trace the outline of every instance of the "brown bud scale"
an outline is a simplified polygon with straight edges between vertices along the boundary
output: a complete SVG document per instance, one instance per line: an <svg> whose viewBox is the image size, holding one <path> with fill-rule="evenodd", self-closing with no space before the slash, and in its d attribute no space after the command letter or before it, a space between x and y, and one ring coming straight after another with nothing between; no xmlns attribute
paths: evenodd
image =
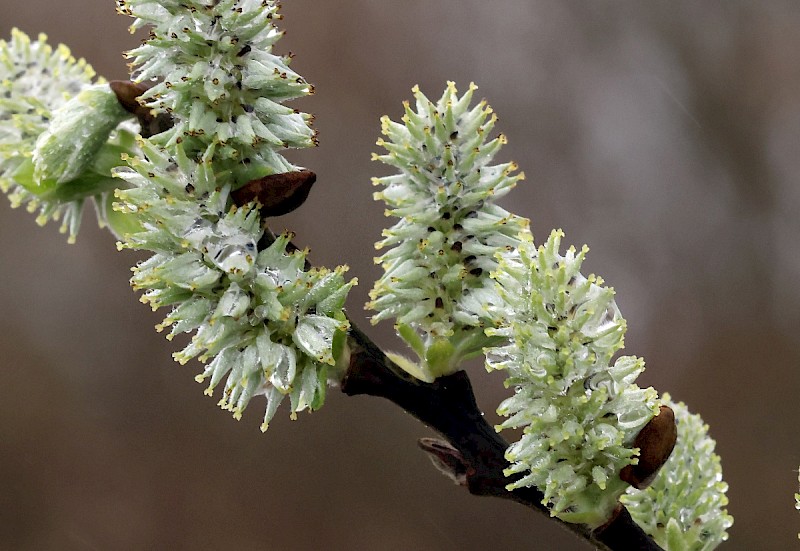
<svg viewBox="0 0 800 551"><path fill-rule="evenodd" d="M232 192L232 198L237 205L243 205L255 201L259 203L262 216L267 217L279 216L290 212L296 209L305 202L316 179L316 174L308 170L299 170L297 171L270 175L249 182L242 187Z"/></svg>
<svg viewBox="0 0 800 551"><path fill-rule="evenodd" d="M620 473L620 478L638 489L643 489L649 486L671 454L677 440L677 427L672 409L666 405L662 405L659 414L652 419L646 424L635 438L633 446L640 449L638 464L625 466Z"/></svg>

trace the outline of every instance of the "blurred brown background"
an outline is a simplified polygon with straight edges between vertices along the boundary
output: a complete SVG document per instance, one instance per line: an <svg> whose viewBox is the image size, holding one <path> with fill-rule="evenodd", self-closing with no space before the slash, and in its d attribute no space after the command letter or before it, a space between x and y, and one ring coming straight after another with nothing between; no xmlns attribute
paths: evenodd
<svg viewBox="0 0 800 551"><path fill-rule="evenodd" d="M473 80L501 117L498 128L510 138L500 160L516 159L528 177L503 203L529 218L540 242L553 227L565 228L568 243L591 245L586 271L598 273L617 289L619 305L629 321L626 352L644 356L649 368L640 380L685 401L709 423L723 462L735 522L727 549L787 549L796 546L800 520L792 505L800 459L798 349L800 261L800 6L795 0L773 2L450 0L286 0L284 10L287 36L278 49L297 53L293 67L317 86L317 94L294 105L316 114L322 146L290 157L320 174L309 203L277 224L293 229L318 264L348 263L361 282L349 301L352 316L366 325L362 305L379 270L372 264L373 244L388 221L371 197L370 175L385 173L370 158L382 113L397 119L414 83L435 99L449 79L464 88ZM14 210L0 200L0 377L0 550L240 549L245 550L576 550L589 549L547 521L513 504L471 497L436 473L414 443L427 429L386 402L332 392L324 409L293 422L280 412L267 435L259 434L260 404L254 403L242 422L235 422L192 380L199 366L179 367L169 356L176 348L151 328L162 317L138 303L126 283L135 254L115 252L114 241L87 216L77 244L68 247L54 224L40 229L24 210ZM5 37L13 25L69 45L109 79L127 76L120 52L137 44L111 0L1 0L0 30ZM481 405L489 417L505 394L499 376L471 367ZM380 344L397 347L389 323L369 330Z"/></svg>

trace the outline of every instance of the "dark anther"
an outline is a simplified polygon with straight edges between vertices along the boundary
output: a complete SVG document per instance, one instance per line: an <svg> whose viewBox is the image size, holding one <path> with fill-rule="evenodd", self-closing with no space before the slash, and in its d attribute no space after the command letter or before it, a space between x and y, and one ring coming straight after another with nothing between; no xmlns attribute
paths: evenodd
<svg viewBox="0 0 800 551"><path fill-rule="evenodd" d="M237 57L241 57L245 55L251 51L252 49L250 45L248 45L250 44L246 45L237 53Z"/></svg>

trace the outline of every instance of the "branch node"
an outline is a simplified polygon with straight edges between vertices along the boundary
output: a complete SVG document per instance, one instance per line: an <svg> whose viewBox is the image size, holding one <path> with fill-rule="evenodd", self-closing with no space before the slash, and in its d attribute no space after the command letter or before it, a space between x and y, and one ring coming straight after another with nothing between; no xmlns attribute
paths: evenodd
<svg viewBox="0 0 800 551"><path fill-rule="evenodd" d="M427 453L429 458L436 469L449 478L457 485L466 487L468 484L467 477L470 467L460 452L448 443L442 440L434 438L427 437L419 439L418 444L421 449Z"/></svg>
<svg viewBox="0 0 800 551"><path fill-rule="evenodd" d="M167 130L173 126L173 121L171 116L165 113L153 114L152 110L146 107L139 102L138 98L148 90L151 86L145 83L137 83L127 80L116 80L109 82L109 86L116 96L121 106L136 117L141 127L141 133L142 137L147 138Z"/></svg>

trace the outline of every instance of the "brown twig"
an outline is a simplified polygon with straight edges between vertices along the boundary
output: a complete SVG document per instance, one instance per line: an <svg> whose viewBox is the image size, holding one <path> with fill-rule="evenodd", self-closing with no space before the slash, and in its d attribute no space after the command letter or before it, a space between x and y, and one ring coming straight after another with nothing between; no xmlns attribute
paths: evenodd
<svg viewBox="0 0 800 551"><path fill-rule="evenodd" d="M542 504L543 494L534 488L524 488L508 491L505 487L514 480L502 474L508 464L504 457L508 444L485 420L475 400L470 381L463 370L428 383L416 380L396 366L359 328L353 325L349 334L350 364L342 383L342 391L349 396L364 394L388 399L442 435L446 442L435 439L423 439L419 444L431 456L439 470L475 495L498 497L515 501L549 516L549 510ZM556 519L562 526L600 549L632 551L656 551L661 549L632 519L626 509L620 505L613 519L601 528L593 531L584 526L566 523Z"/></svg>

